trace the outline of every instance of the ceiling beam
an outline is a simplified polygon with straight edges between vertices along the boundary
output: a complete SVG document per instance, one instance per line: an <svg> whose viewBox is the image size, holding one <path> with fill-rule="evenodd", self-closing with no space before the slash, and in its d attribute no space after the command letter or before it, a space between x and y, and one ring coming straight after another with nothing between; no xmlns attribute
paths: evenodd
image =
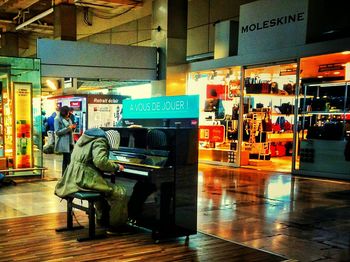
<svg viewBox="0 0 350 262"><path fill-rule="evenodd" d="M109 5L132 6L141 6L143 2L142 0L99 0L95 1L91 0L77 0L73 1L77 4L82 3L101 4L99 5L107 4L105 5L111 4Z"/></svg>
<svg viewBox="0 0 350 262"><path fill-rule="evenodd" d="M47 10L29 19L21 24L20 24L14 29L19 30L25 27L26 26L27 26L40 19L43 18L48 15L54 12L54 8L51 8Z"/></svg>
<svg viewBox="0 0 350 262"><path fill-rule="evenodd" d="M75 1L73 0L54 0L54 5L56 6L60 4L74 4Z"/></svg>
<svg viewBox="0 0 350 262"><path fill-rule="evenodd" d="M131 6L138 5L142 5L143 0L102 0L105 2L121 5L133 5Z"/></svg>
<svg viewBox="0 0 350 262"><path fill-rule="evenodd" d="M0 0L0 6L1 6L7 3L8 2L10 1L8 0Z"/></svg>
<svg viewBox="0 0 350 262"><path fill-rule="evenodd" d="M35 4L40 1L38 0L14 0L10 1L4 1L0 2L0 6L1 6L6 9L6 12L12 12L14 13L19 11L17 10L23 10L28 8L34 4Z"/></svg>

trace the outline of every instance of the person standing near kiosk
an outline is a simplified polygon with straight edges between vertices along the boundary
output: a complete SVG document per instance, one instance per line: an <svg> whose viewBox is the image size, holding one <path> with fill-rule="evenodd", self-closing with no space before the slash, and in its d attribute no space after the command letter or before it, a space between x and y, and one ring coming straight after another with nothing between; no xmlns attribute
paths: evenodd
<svg viewBox="0 0 350 262"><path fill-rule="evenodd" d="M73 130L75 129L76 125L72 123L72 122L69 116L69 112L70 110L68 106L61 107L59 115L55 118L54 122L55 136L55 143L54 152L62 153L63 157L62 166L62 177L65 170L70 162L71 153L73 149L74 144L73 135Z"/></svg>

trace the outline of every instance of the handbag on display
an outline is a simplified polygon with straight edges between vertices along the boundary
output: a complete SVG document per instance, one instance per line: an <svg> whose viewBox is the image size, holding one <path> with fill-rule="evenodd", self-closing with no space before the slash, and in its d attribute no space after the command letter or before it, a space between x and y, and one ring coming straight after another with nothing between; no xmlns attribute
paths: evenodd
<svg viewBox="0 0 350 262"><path fill-rule="evenodd" d="M289 84L284 84L283 86L283 90L285 91L290 95L294 95L295 93L295 84L287 83Z"/></svg>
<svg viewBox="0 0 350 262"><path fill-rule="evenodd" d="M277 82L272 82L271 85L271 93L276 94L280 93L279 92L278 86Z"/></svg>
<svg viewBox="0 0 350 262"><path fill-rule="evenodd" d="M280 107L279 105L279 109L282 114L284 114L289 115L294 113L294 106L292 105L288 102L289 103L282 103Z"/></svg>
<svg viewBox="0 0 350 262"><path fill-rule="evenodd" d="M233 106L232 109L232 120L238 120L239 118L239 107L237 106Z"/></svg>
<svg viewBox="0 0 350 262"><path fill-rule="evenodd" d="M277 117L276 124L277 124L279 125L281 130L285 130L285 124L286 120L285 117L281 116L279 117Z"/></svg>
<svg viewBox="0 0 350 262"><path fill-rule="evenodd" d="M286 154L286 150L285 146L281 143L279 143L276 147L276 156L285 156Z"/></svg>
<svg viewBox="0 0 350 262"><path fill-rule="evenodd" d="M262 122L264 132L265 131L272 131L272 122L271 118L266 118L268 119L264 119Z"/></svg>
<svg viewBox="0 0 350 262"><path fill-rule="evenodd" d="M257 135L255 137L255 141L259 143L260 142L266 142L267 139L266 132L262 131L259 131Z"/></svg>
<svg viewBox="0 0 350 262"><path fill-rule="evenodd" d="M227 136L228 140L238 140L238 132L235 128L235 130L228 130L227 132Z"/></svg>
<svg viewBox="0 0 350 262"><path fill-rule="evenodd" d="M262 83L261 93L267 94L271 93L271 84L267 83Z"/></svg>
<svg viewBox="0 0 350 262"><path fill-rule="evenodd" d="M326 101L324 99L318 98L314 98L311 103L312 112L313 111L325 111L326 109Z"/></svg>
<svg viewBox="0 0 350 262"><path fill-rule="evenodd" d="M292 130L293 126L290 122L286 120L284 124L284 129L285 131L290 130Z"/></svg>
<svg viewBox="0 0 350 262"><path fill-rule="evenodd" d="M279 124L275 123L276 124L272 124L272 130L273 132L277 132L281 131L281 128Z"/></svg>

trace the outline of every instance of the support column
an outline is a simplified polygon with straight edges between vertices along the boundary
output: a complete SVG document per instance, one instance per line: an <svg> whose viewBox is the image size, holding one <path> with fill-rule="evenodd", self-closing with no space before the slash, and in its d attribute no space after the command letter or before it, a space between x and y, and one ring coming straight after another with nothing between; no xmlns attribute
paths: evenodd
<svg viewBox="0 0 350 262"><path fill-rule="evenodd" d="M77 39L77 29L76 6L72 4L67 4L63 3L53 7L55 8L54 13L54 39L76 41Z"/></svg>
<svg viewBox="0 0 350 262"><path fill-rule="evenodd" d="M152 96L163 95L181 95L186 93L186 81L187 65L186 58L187 36L187 26L188 0L153 0L152 25L152 39L153 45L159 48L159 73L158 71L159 81L152 82Z"/></svg>

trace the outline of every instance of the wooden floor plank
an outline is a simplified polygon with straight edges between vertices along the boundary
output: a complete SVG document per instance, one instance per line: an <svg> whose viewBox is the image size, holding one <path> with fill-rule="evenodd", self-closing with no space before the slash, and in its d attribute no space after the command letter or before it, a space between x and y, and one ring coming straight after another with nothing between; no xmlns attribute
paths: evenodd
<svg viewBox="0 0 350 262"><path fill-rule="evenodd" d="M134 234L125 236L114 236L104 239L85 242L76 242L77 234L81 235L86 234L86 229L73 232L63 232L59 233L55 232L55 228L65 225L65 213L56 213L37 216L18 218L0 220L0 261L211 261L281 261L285 260L281 257L226 241L201 233L190 237L189 245L185 245L185 238L172 239L163 241L156 245L151 238L151 233L142 229ZM86 225L87 221L85 214L77 213L78 220L82 223Z"/></svg>

